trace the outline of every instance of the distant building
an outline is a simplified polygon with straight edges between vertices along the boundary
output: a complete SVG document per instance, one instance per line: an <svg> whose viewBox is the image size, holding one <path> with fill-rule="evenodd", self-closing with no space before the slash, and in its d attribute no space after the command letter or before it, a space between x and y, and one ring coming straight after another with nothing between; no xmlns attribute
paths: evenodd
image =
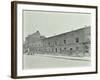
<svg viewBox="0 0 100 80"><path fill-rule="evenodd" d="M40 35L39 31L38 31L35 33L31 35L30 35L27 37L26 38L24 46L24 53L26 50L26 53L30 55L31 53L31 55L34 54L42 54L57 55L61 55L76 56L90 56L90 46L91 40L90 42L91 38L90 27L86 27L84 28L83 28L69 32L64 33L50 37L46 38L46 37Z"/></svg>
<svg viewBox="0 0 100 80"><path fill-rule="evenodd" d="M25 38L25 42L23 46L24 50L23 48L23 52L27 54L31 54L31 55L40 51L37 50L41 48L39 47L43 47L43 45L42 40L46 38L45 37L40 35L40 32L38 30L37 32L32 34Z"/></svg>

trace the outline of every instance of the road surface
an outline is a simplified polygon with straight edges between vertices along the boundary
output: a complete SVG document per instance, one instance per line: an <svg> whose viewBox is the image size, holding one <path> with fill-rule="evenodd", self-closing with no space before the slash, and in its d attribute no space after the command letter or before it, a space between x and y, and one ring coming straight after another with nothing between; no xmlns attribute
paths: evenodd
<svg viewBox="0 0 100 80"><path fill-rule="evenodd" d="M41 68L56 68L69 67L77 67L90 66L90 61L75 60L65 59L61 58L63 59L59 58L57 58L45 56L37 55L23 55L23 69L28 69Z"/></svg>

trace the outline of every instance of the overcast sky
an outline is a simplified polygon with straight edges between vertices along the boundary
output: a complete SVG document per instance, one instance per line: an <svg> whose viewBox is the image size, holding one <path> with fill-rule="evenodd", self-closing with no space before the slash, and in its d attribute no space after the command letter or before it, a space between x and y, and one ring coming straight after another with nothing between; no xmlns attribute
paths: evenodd
<svg viewBox="0 0 100 80"><path fill-rule="evenodd" d="M59 34L67 32L81 28L86 26L90 26L91 22L90 19L91 21L90 17L91 19L91 14L79 13L68 13L52 12L36 11L23 11L23 21L24 37L25 40L25 37L37 31L38 31L42 34L40 35L43 35L47 37L53 36Z"/></svg>

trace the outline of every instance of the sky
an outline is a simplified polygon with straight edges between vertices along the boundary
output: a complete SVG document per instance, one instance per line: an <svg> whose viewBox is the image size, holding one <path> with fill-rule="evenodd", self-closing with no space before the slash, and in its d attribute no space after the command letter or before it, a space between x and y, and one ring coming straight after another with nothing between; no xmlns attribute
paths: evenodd
<svg viewBox="0 0 100 80"><path fill-rule="evenodd" d="M82 28L88 26L92 26L90 25L91 23L91 14L87 13L74 13L76 12L71 13L67 12L69 13L65 12L67 13L63 12L54 12L38 11L32 11L24 10L23 13L23 28L24 38L31 34L37 32L35 31L39 31L41 35L45 35L43 36L48 37L56 35L63 33L64 33L74 30Z"/></svg>

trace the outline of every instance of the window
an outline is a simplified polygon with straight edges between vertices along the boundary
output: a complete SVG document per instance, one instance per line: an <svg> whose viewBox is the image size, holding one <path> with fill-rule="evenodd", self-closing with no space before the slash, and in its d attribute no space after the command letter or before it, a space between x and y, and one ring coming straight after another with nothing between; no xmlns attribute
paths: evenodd
<svg viewBox="0 0 100 80"><path fill-rule="evenodd" d="M54 51L52 47L52 53Z"/></svg>
<svg viewBox="0 0 100 80"><path fill-rule="evenodd" d="M61 47L60 49L60 53L62 51Z"/></svg>
<svg viewBox="0 0 100 80"><path fill-rule="evenodd" d="M89 53L89 51L87 50L84 52Z"/></svg>
<svg viewBox="0 0 100 80"><path fill-rule="evenodd" d="M64 40L64 44L66 44L66 40Z"/></svg>
<svg viewBox="0 0 100 80"><path fill-rule="evenodd" d="M50 47L50 42L48 44Z"/></svg>
<svg viewBox="0 0 100 80"><path fill-rule="evenodd" d="M57 48L55 49L56 51L57 53Z"/></svg>
<svg viewBox="0 0 100 80"><path fill-rule="evenodd" d="M88 49L89 49L89 46L86 45L85 48Z"/></svg>
<svg viewBox="0 0 100 80"><path fill-rule="evenodd" d="M57 42L55 40L55 45L57 45Z"/></svg>
<svg viewBox="0 0 100 80"><path fill-rule="evenodd" d="M76 38L76 43L80 42L79 41L79 38Z"/></svg>
<svg viewBox="0 0 100 80"><path fill-rule="evenodd" d="M76 50L79 50L79 47L76 47Z"/></svg>
<svg viewBox="0 0 100 80"><path fill-rule="evenodd" d="M74 54L73 53L73 49L71 47L70 49L70 55Z"/></svg>
<svg viewBox="0 0 100 80"><path fill-rule="evenodd" d="M70 51L72 51L72 48L70 48Z"/></svg>

